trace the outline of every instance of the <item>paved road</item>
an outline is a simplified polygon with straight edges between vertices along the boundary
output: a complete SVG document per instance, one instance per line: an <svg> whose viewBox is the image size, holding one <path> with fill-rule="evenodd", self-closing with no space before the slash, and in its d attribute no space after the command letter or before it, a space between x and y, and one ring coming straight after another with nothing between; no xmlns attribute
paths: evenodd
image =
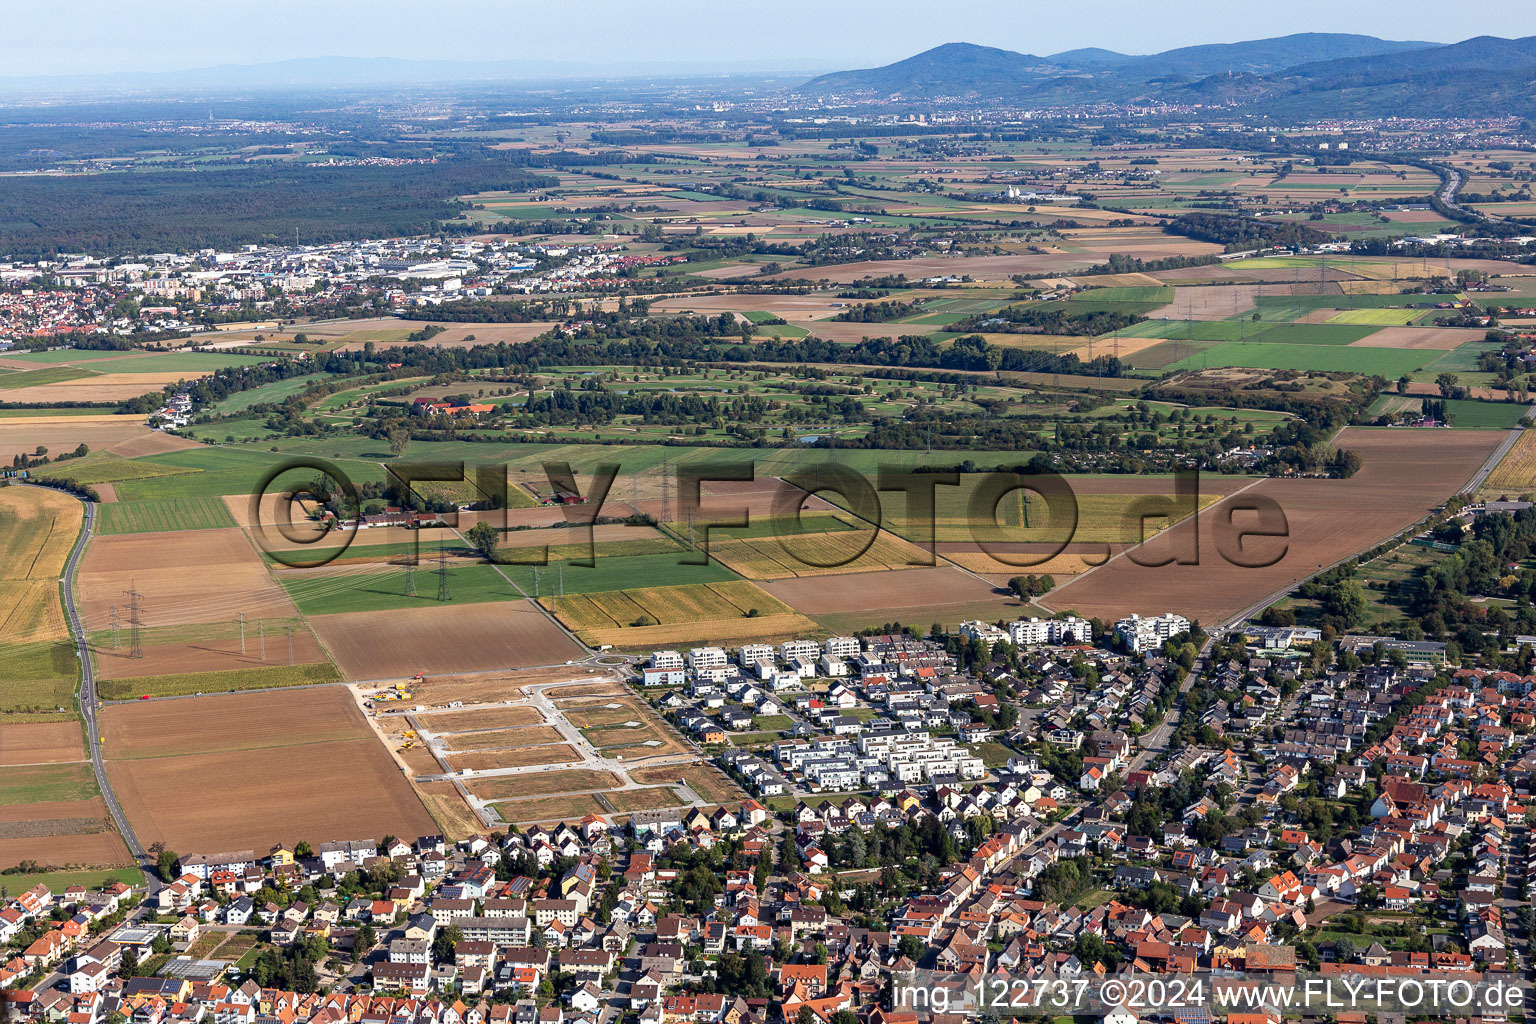
<svg viewBox="0 0 1536 1024"><path fill-rule="evenodd" d="M61 580L64 608L77 649L77 655L81 668L81 682L77 697L86 728L87 740L93 769L99 789L118 830L147 879L151 893L160 885L152 859L135 834L113 790L104 766L97 715L97 699L95 689L94 670L87 636L82 626L74 594L74 577L80 559L90 538L95 516L95 503L83 501L85 514L79 538L69 557Z"/></svg>

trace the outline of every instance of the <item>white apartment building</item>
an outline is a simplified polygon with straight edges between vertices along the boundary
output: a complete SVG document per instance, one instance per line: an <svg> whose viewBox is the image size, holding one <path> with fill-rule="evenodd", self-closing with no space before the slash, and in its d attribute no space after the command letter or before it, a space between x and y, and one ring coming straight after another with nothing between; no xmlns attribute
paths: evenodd
<svg viewBox="0 0 1536 1024"><path fill-rule="evenodd" d="M1093 639L1092 625L1086 620L1078 617L1058 619L1032 618L1011 622L1008 627L1008 636L1016 646L1056 645L1068 642L1081 643L1091 643Z"/></svg>
<svg viewBox="0 0 1536 1024"><path fill-rule="evenodd" d="M684 665L683 657L678 651L672 650L653 651L650 661L650 667L657 669L682 669Z"/></svg>
<svg viewBox="0 0 1536 1024"><path fill-rule="evenodd" d="M982 641L989 653L997 643L1009 640L1009 634L990 623L980 620L972 620L960 623L959 628L960 635L970 639Z"/></svg>
<svg viewBox="0 0 1536 1024"><path fill-rule="evenodd" d="M846 636L828 638L823 643L823 651L828 657L844 659L855 657L860 651L860 643L856 637Z"/></svg>
<svg viewBox="0 0 1536 1024"><path fill-rule="evenodd" d="M689 650L689 664L694 670L705 669L724 669L728 663L728 658L724 649L719 647L702 647Z"/></svg>
<svg viewBox="0 0 1536 1024"><path fill-rule="evenodd" d="M1135 614L1115 622L1115 633L1122 638L1131 651L1139 653L1158 649L1165 642L1180 633L1188 630L1190 623L1185 617L1172 613L1166 613L1162 615L1145 618Z"/></svg>
<svg viewBox="0 0 1536 1024"><path fill-rule="evenodd" d="M769 644L745 644L740 647L738 654L738 663L745 668L766 664L772 666L775 660L775 654L773 646Z"/></svg>
<svg viewBox="0 0 1536 1024"><path fill-rule="evenodd" d="M782 660L788 664L796 660L810 661L814 663L821 653L819 645L815 640L787 640L780 645L780 652Z"/></svg>

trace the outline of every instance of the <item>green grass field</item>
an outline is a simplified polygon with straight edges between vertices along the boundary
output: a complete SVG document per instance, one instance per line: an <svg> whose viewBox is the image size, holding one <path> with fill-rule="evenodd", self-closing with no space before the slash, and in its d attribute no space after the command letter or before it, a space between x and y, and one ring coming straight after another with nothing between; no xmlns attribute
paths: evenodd
<svg viewBox="0 0 1536 1024"><path fill-rule="evenodd" d="M1367 309L1416 306L1422 309L1439 303L1457 301L1458 295L1440 293L1436 294L1369 294L1347 295L1260 295L1255 298L1255 304L1261 308L1289 308L1309 311L1317 309Z"/></svg>
<svg viewBox="0 0 1536 1024"><path fill-rule="evenodd" d="M1452 426L1461 429L1508 429L1516 425L1528 408L1525 404L1493 402L1461 399L1446 400Z"/></svg>
<svg viewBox="0 0 1536 1024"><path fill-rule="evenodd" d="M1174 301L1175 289L1171 286L1117 286L1113 287L1091 288L1078 293L1071 301L1118 302L1149 302L1164 304Z"/></svg>
<svg viewBox="0 0 1536 1024"><path fill-rule="evenodd" d="M741 579L736 573L713 561L706 565L679 564L681 553L598 558L592 568L554 561L546 566L504 564L494 567L487 564L451 566L446 570L452 602L466 604L522 599L523 595L507 581L512 580L529 595L552 596L562 589L568 595ZM428 560L414 572L417 597L406 594L407 572L403 566L377 572L358 570L333 574L278 579L302 613L306 615L413 608L436 603L437 570Z"/></svg>
<svg viewBox="0 0 1536 1024"><path fill-rule="evenodd" d="M257 404L266 403L280 403L290 396L298 394L314 382L328 378L330 374L316 373L275 382L245 391L233 394L203 410L214 415L225 416L244 411Z"/></svg>
<svg viewBox="0 0 1536 1024"><path fill-rule="evenodd" d="M251 494L272 469L292 461L281 453L234 447L209 447L146 457L136 461L197 471L168 477L127 481L117 486L118 498L124 501L219 497L225 495ZM340 458L332 460L356 483L384 481L384 472L377 462ZM385 447L379 442L365 438L351 438L335 442L356 441L371 452ZM283 477L284 482L300 483L312 471L298 471L293 475ZM386 450L380 458L389 458Z"/></svg>
<svg viewBox="0 0 1536 1024"><path fill-rule="evenodd" d="M136 867L119 867L21 873L0 875L0 884L4 884L10 892L19 893L38 884L47 885L53 892L60 892L74 885L82 885L88 888L102 888L119 881L132 885L144 885L144 876Z"/></svg>
<svg viewBox="0 0 1536 1024"><path fill-rule="evenodd" d="M0 389L9 390L59 383L96 376L98 372L67 366L48 366L34 370L23 370L0 375Z"/></svg>
<svg viewBox="0 0 1536 1024"><path fill-rule="evenodd" d="M47 475L83 484L92 484L164 477L193 473L197 470L137 460L127 459L109 452L96 452L79 459L60 462L50 465L46 471Z"/></svg>
<svg viewBox="0 0 1536 1024"><path fill-rule="evenodd" d="M0 712L53 712L70 707L78 678L79 670L74 645L67 640L60 641L8 644L0 643Z"/></svg>
<svg viewBox="0 0 1536 1024"><path fill-rule="evenodd" d="M97 681L98 695L105 700L133 700L145 694L152 696L181 696L193 694L323 684L340 681L341 675L333 664L324 662L303 665L267 667L198 673L180 674Z"/></svg>
<svg viewBox="0 0 1536 1024"><path fill-rule="evenodd" d="M1105 339L1122 338L1157 338L1224 342L1256 337L1267 329L1266 325L1230 320L1206 321L1165 320L1160 319L1144 321L1109 335Z"/></svg>
<svg viewBox="0 0 1536 1024"><path fill-rule="evenodd" d="M225 503L220 498L209 497L109 503L99 506L96 532L105 535L227 528L237 525Z"/></svg>
<svg viewBox="0 0 1536 1024"><path fill-rule="evenodd" d="M1390 379L1418 369L1435 353L1419 351L1403 351L1379 348L1357 348L1344 345L1274 344L1263 342L1224 343L1168 366L1170 370L1200 369L1206 367L1245 367L1280 370L1307 370L1381 375Z"/></svg>
<svg viewBox="0 0 1536 1024"><path fill-rule="evenodd" d="M1342 310L1327 319L1328 324L1374 325L1375 326L1407 326L1424 315L1424 311L1413 309L1375 308L1377 309L1358 309Z"/></svg>
<svg viewBox="0 0 1536 1024"><path fill-rule="evenodd" d="M8 766L0 776L0 805L8 806L41 803L74 801L90 799L99 793L90 763L82 761L72 763Z"/></svg>

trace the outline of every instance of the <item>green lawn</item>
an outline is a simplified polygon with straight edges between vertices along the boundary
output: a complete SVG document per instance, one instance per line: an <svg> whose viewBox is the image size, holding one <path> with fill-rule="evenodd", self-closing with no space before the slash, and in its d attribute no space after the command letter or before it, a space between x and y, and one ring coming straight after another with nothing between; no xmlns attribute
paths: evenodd
<svg viewBox="0 0 1536 1024"><path fill-rule="evenodd" d="M206 497L108 503L99 506L96 532L105 535L227 528L237 525L224 501L216 497Z"/></svg>

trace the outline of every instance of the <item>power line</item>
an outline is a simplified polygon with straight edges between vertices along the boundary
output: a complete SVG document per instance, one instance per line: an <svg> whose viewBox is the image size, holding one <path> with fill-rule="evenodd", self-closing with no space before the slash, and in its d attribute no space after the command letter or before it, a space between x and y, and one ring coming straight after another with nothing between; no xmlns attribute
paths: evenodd
<svg viewBox="0 0 1536 1024"><path fill-rule="evenodd" d="M110 607L110 613L112 637L112 647L115 651L119 646L119 618L117 606L115 604Z"/></svg>
<svg viewBox="0 0 1536 1024"><path fill-rule="evenodd" d="M416 597L417 593L414 574L415 570L415 561L414 556L410 556L412 560L407 563L406 573L405 596L410 597Z"/></svg>
<svg viewBox="0 0 1536 1024"><path fill-rule="evenodd" d="M265 624L264 620L258 620L258 632L260 660L265 662Z"/></svg>
<svg viewBox="0 0 1536 1024"><path fill-rule="evenodd" d="M441 541L439 546L438 573L438 590L437 599L441 602L451 601L449 586L445 546Z"/></svg>
<svg viewBox="0 0 1536 1024"><path fill-rule="evenodd" d="M130 580L130 588L126 593L129 599L129 619L131 631L130 638L130 657L138 659L143 657L142 629L139 600L142 595L136 590L136 582Z"/></svg>
<svg viewBox="0 0 1536 1024"><path fill-rule="evenodd" d="M245 619L243 610L238 613L238 618L240 634L241 652L242 657L246 655L245 636Z"/></svg>

